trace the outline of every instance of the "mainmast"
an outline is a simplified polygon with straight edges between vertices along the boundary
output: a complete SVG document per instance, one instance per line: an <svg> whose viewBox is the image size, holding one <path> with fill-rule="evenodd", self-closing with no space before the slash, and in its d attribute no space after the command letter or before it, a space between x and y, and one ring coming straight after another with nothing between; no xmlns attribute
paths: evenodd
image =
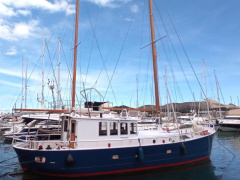
<svg viewBox="0 0 240 180"><path fill-rule="evenodd" d="M72 93L72 112L75 108L75 99L76 83L76 74L77 58L77 53L78 37L78 24L79 8L79 0L77 0L76 5L76 13L75 28L75 37L74 52L74 56L73 71Z"/></svg>
<svg viewBox="0 0 240 180"><path fill-rule="evenodd" d="M151 29L151 33L152 49L153 65L154 76L155 92L156 111L159 112L160 112L159 98L158 81L157 64L156 50L155 41L154 23L153 17L152 0L149 0L150 17Z"/></svg>

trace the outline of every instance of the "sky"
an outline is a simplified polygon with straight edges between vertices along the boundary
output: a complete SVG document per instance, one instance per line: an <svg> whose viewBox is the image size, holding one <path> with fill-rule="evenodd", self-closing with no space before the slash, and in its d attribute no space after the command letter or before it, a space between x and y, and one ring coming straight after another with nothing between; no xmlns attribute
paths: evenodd
<svg viewBox="0 0 240 180"><path fill-rule="evenodd" d="M240 75L239 71L240 63L240 43L239 38L240 20L239 13L240 1L236 0L229 1L217 0L177 0L153 0L153 7L155 34L157 52L158 74L160 97L160 104L165 104L169 102L187 102L203 100L207 97L218 101L218 89L220 102L224 104L233 103L239 105L238 99L240 84ZM71 77L73 57L75 18L75 0L41 0L37 1L23 0L0 0L0 112L12 111L12 107L41 108L42 86L44 86L44 92L45 108L53 108L53 97L57 100L58 67L60 67L60 89L62 102L66 105L70 105L71 95ZM83 89L96 88L87 91L87 101L109 101L112 106L119 106L123 104L128 106L135 107L154 103L151 47L148 0L85 0L80 2L78 40L78 52L76 93L78 105L84 100ZM44 58L44 83L42 83L43 65ZM219 88L217 88L214 70L219 83ZM49 85L54 85L53 95ZM60 51L58 54L58 44L60 44ZM58 56L61 62L58 66Z"/></svg>

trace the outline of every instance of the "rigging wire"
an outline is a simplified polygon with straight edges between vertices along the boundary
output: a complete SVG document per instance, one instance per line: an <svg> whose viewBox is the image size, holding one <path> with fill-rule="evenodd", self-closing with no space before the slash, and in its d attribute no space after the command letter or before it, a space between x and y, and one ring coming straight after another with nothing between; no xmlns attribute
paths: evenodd
<svg viewBox="0 0 240 180"><path fill-rule="evenodd" d="M192 64L186 51L184 46L183 45L183 44L179 36L177 31L171 18L169 12L168 14L168 10L166 6L164 6L167 14L169 18L175 32L181 45L187 59L190 65L193 72L194 72L195 78L196 78L201 89L205 97L206 99L207 97L198 78ZM194 100L195 101L196 101L193 94L192 90L191 90ZM190 88L191 88L188 81L187 80L189 87Z"/></svg>
<svg viewBox="0 0 240 180"><path fill-rule="evenodd" d="M68 62L67 61L66 55L64 49L62 45L62 44L61 42L60 46L63 53L64 58L68 71L69 76L67 77L69 77L67 80L66 87L67 90L67 87L69 87L68 84L70 82L68 82L69 78L71 79L72 79L71 73ZM68 91L64 91L66 92Z"/></svg>
<svg viewBox="0 0 240 180"><path fill-rule="evenodd" d="M66 20L65 18L65 23L62 30L60 37L63 37L61 39L60 48L63 49L62 44L64 43L66 31L67 31L67 27L70 21L70 16L67 16ZM63 104L62 95L60 92L60 101L63 106ZM64 53L65 62L66 61L66 57ZM67 87L68 82L68 78L66 84ZM65 8L67 9L69 5L68 3L68 6Z"/></svg>
<svg viewBox="0 0 240 180"><path fill-rule="evenodd" d="M170 37L167 29L164 23L164 28L167 34L168 34L169 40L171 44L175 55L177 59L183 74L187 83L189 88L195 102L195 99L193 93L193 92L190 85L185 73L179 58L175 49L173 45L173 43ZM163 23L163 19L155 2L154 0L154 3L157 9L157 11L159 14L162 21ZM175 28L173 24L173 22L172 25L174 27L175 31L175 33L177 33ZM169 17L170 18L170 17L168 13L167 11L167 13ZM171 18L170 20L171 21L172 23ZM180 41L180 38L179 39Z"/></svg>
<svg viewBox="0 0 240 180"><path fill-rule="evenodd" d="M173 45L173 43L170 37L171 36L167 36L169 37L169 40L171 44L175 55L177 59L181 69L186 81L187 81L188 86L190 90L194 100L195 101L192 89L189 83L186 75L184 71L181 63L178 56L176 51ZM163 20L158 8L154 0L155 5L157 9L157 11L159 14L162 21L163 23ZM167 29L166 28L166 27L164 23L164 28L167 34L169 34ZM172 22L173 28L174 26ZM176 33L176 30L175 31Z"/></svg>
<svg viewBox="0 0 240 180"><path fill-rule="evenodd" d="M142 55L141 47L143 46L143 32L144 26L145 12L145 8L143 8L142 19L141 29L140 38L140 45L139 50L140 48L139 54L140 58L139 56L138 69L138 75L140 74L141 65ZM138 77L138 81L141 82L141 76L139 76ZM132 101L133 96L135 91L134 90L131 100ZM142 96L142 93L141 94Z"/></svg>
<svg viewBox="0 0 240 180"><path fill-rule="evenodd" d="M139 102L141 102L140 99L143 99L143 105L146 98L148 92L147 88L148 86L149 76L148 78L149 74L148 76L149 72L148 74L147 72L144 78L141 78L141 76L138 76L138 81L141 82L141 79L145 79L146 80L142 81L146 83L142 83L142 84L141 88L137 88L142 90L140 90L141 94L140 92ZM142 46L143 38L143 31L144 27L145 11L145 7L142 14L142 21L140 37L140 45L139 50L140 48L140 53L139 56L140 56L138 66L138 74L140 74L141 64L142 56L142 52L141 50L145 48L141 48L143 45ZM147 68L146 69L150 71L149 66L150 68L149 64L149 60L150 61L148 57L147 66L143 66ZM133 97L134 96L132 96L131 101ZM150 30L149 33L150 35ZM145 92L147 93L144 93ZM143 96L145 97L142 97Z"/></svg>
<svg viewBox="0 0 240 180"><path fill-rule="evenodd" d="M110 52L112 52L113 46L114 48L116 41L117 43L116 39L113 39L112 44L111 43L110 48L108 52L109 52L105 60L104 61L105 65L110 55ZM101 75L104 68L104 67L103 65L98 75L97 80L96 80L94 85L93 86L93 87L96 86L97 83ZM122 26L122 25L121 23L118 27L116 34L118 35L120 31L120 29ZM115 100L116 102L116 97Z"/></svg>
<svg viewBox="0 0 240 180"><path fill-rule="evenodd" d="M9 101L9 107L11 107L9 109L11 109L12 108L12 105L15 99L15 96L14 96L11 98L11 101ZM17 94L18 93L18 88L17 89L15 89L15 93L14 94ZM20 81L20 79L22 79L22 78L19 78L19 80L17 84L19 84ZM16 105L15 103L14 105ZM16 103L16 102L15 102Z"/></svg>
<svg viewBox="0 0 240 180"><path fill-rule="evenodd" d="M47 40L45 44L46 44L46 46L49 57L50 62L53 73L53 77L55 81L56 82L57 82L57 78L56 77L54 68L52 59L50 53L48 46ZM51 93L50 87L49 89L48 87L48 92L47 97L48 99L49 93ZM47 76L48 78L51 69L50 68Z"/></svg>
<svg viewBox="0 0 240 180"><path fill-rule="evenodd" d="M92 40L90 52L90 54L88 62L86 75L85 80L85 84L86 84L88 73L91 59L93 47L94 41L94 37L93 35ZM96 20L94 29L92 30L95 31L96 31L97 24L99 15L100 8L98 8Z"/></svg>
<svg viewBox="0 0 240 180"><path fill-rule="evenodd" d="M213 82L212 84L212 78L210 78L211 77L209 72L207 68L206 69L207 73L207 77L209 77L209 79L210 83L209 82L210 86L211 92L212 97L214 93L214 89L213 91L214 87L213 88L214 84ZM212 98L214 99L213 96ZM205 62L205 64L206 64L206 63ZM209 98L209 95L208 96Z"/></svg>
<svg viewBox="0 0 240 180"><path fill-rule="evenodd" d="M166 56L166 58L170 67L173 80L174 83L174 87L178 86L177 87L178 92L179 90L180 97L183 101L183 97L180 89L177 82L174 72L171 60L170 59L166 50L166 48L162 40L161 43L165 54ZM166 32L168 35L168 37L170 37L169 35L166 27L162 17L159 11L158 12L158 13L162 22ZM160 37L162 36L159 30L159 28L156 28L158 33ZM177 99L176 92L176 88L174 88L175 90L175 99ZM155 18L154 21L155 23ZM174 94L173 92L172 94Z"/></svg>
<svg viewBox="0 0 240 180"><path fill-rule="evenodd" d="M32 71L28 77L27 82L28 82L34 71L42 56L42 54L41 54L38 60L37 61L37 62L34 67ZM48 41L50 42L50 41L54 34L57 28L58 27L56 27L50 37ZM20 95L21 97L22 92L23 91L21 91L15 102L15 105L19 99ZM67 9L69 5L69 3L66 8ZM66 32L66 29L65 30Z"/></svg>
<svg viewBox="0 0 240 180"><path fill-rule="evenodd" d="M225 105L225 101L221 90L220 84L218 80L217 75L216 78L219 88L221 95L224 103Z"/></svg>
<svg viewBox="0 0 240 180"><path fill-rule="evenodd" d="M127 32L124 39L123 44L121 48L120 53L118 58L113 72L111 78L109 82L109 84L107 88L107 92L106 90L104 97L105 98L108 91L109 87L110 86L114 75L119 62L121 56L126 42L128 35L128 34L130 30L133 19L134 18L132 18L129 24Z"/></svg>
<svg viewBox="0 0 240 180"><path fill-rule="evenodd" d="M146 75L142 78L144 83L142 83L141 92L140 90L141 94L140 92L139 103L141 99L144 101L146 96L145 95L147 91L148 87L149 75L150 73L151 75L152 71L150 67L151 60L150 59L150 51L148 51L147 64L147 66L145 66L147 71ZM143 31L144 23L142 23L141 39L140 46L140 53L142 49L141 47L142 47ZM142 22L144 22L145 16L145 11L144 11L142 19ZM148 32L150 38L151 36L150 31L148 27ZM139 82L141 82L141 78L139 78ZM140 66L139 68L139 75L140 73ZM142 55L141 52L140 55ZM138 63L140 64L139 66L142 64Z"/></svg>
<svg viewBox="0 0 240 180"><path fill-rule="evenodd" d="M104 60L103 61L103 56L101 52L100 48L96 35L95 31L94 31L91 19L89 15L88 9L84 0L84 4L86 8L88 17L91 25L92 31L93 29L93 34L96 41L97 46L100 54L103 65L107 76L109 82L110 82L110 78L108 74ZM114 97L116 103L117 105L117 102L115 94L112 88L112 85L110 84ZM105 99L105 96L104 97Z"/></svg>
<svg viewBox="0 0 240 180"><path fill-rule="evenodd" d="M27 83L28 82L33 73L33 71L34 71L42 56L41 54L38 60L30 74L27 79ZM15 100L15 105L19 99L21 95L23 90L22 90L19 95L16 101ZM25 98L26 98L26 97L25 96Z"/></svg>

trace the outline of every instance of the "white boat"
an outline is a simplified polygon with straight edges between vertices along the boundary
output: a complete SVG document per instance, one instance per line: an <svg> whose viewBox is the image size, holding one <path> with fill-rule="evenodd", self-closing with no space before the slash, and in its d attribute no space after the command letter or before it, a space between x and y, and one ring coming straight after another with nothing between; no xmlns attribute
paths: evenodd
<svg viewBox="0 0 240 180"><path fill-rule="evenodd" d="M56 134L60 134L61 128L60 114L30 114L28 115L23 115L20 117L18 122L16 122L12 123L10 130L6 131L3 135L4 139L10 141L12 140L14 136L18 137L19 136L30 136L37 135L40 140L41 133L45 135L50 133L50 131L56 132L54 133Z"/></svg>
<svg viewBox="0 0 240 180"><path fill-rule="evenodd" d="M177 122L179 123L179 127L181 128L185 128L192 127L193 123L192 120L195 118L196 114L192 115L188 115L180 116L177 117Z"/></svg>
<svg viewBox="0 0 240 180"><path fill-rule="evenodd" d="M226 116L222 119L218 119L219 125L219 130L222 131L235 131L239 132L240 130L240 116Z"/></svg>

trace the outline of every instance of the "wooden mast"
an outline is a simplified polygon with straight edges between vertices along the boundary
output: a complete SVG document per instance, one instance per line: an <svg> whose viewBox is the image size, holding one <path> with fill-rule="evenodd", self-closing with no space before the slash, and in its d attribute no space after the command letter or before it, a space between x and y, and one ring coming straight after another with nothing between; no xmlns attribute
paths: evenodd
<svg viewBox="0 0 240 180"><path fill-rule="evenodd" d="M77 58L77 53L78 37L78 26L79 10L79 0L77 0L76 5L76 12L75 27L75 37L74 52L74 56L73 71L73 75L72 90L72 112L75 108L75 96L76 92L75 94L76 88L76 74Z"/></svg>
<svg viewBox="0 0 240 180"><path fill-rule="evenodd" d="M153 17L152 0L149 0L150 17L151 29L151 33L152 49L153 65L154 76L155 92L155 99L156 107L156 111L160 112L159 98L158 81L157 64L156 50L155 41L154 23Z"/></svg>

